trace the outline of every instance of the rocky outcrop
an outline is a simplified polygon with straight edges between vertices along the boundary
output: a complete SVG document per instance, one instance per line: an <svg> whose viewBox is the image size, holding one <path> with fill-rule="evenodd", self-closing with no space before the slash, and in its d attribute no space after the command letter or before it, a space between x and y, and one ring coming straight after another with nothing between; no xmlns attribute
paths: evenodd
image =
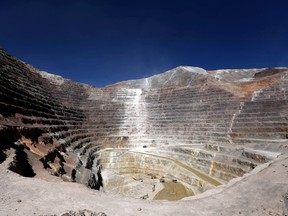
<svg viewBox="0 0 288 216"><path fill-rule="evenodd" d="M288 150L287 99L286 92L288 84L288 69L284 68L206 71L200 68L182 66L149 78L122 82L103 88L99 88L77 83L61 77L42 72L6 53L4 50L0 50L0 138L0 162L9 156L6 150L13 149L19 151L20 146L24 147L23 152L30 155L27 160L32 164L29 176L32 170L35 174L42 171L33 167L33 160L41 161L46 170L67 180L85 184L92 188L132 195L141 182L133 180L135 173L138 179L153 175L158 179L174 180L182 183L196 194L217 186L251 171L258 165L273 159ZM157 191L152 191L149 185L149 197L153 197ZM154 189L159 187L152 182ZM15 168L17 163L18 159L14 163ZM145 191L139 190L145 195Z"/></svg>
<svg viewBox="0 0 288 216"><path fill-rule="evenodd" d="M79 210L78 212L72 211L67 212L61 215L62 216L106 216L106 214L102 212L97 213L95 212L90 211L90 210L85 209L83 210Z"/></svg>

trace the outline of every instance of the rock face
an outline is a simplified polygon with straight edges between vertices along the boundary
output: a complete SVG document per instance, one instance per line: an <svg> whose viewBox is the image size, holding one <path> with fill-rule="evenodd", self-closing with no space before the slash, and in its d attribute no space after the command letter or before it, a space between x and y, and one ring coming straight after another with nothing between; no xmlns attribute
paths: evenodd
<svg viewBox="0 0 288 216"><path fill-rule="evenodd" d="M14 161L10 164L10 169L24 176L40 176L44 170L68 180L84 184L94 189L118 193L139 198L146 196L152 199L163 189L163 182L182 184L188 194L198 194L251 171L258 165L267 162L288 151L288 102L286 94L288 83L288 68L274 68L206 71L200 68L181 66L161 74L144 79L127 81L102 88L97 88L40 71L10 55L1 48L0 53L0 164L8 157L14 157ZM39 166L40 160L44 167Z"/></svg>

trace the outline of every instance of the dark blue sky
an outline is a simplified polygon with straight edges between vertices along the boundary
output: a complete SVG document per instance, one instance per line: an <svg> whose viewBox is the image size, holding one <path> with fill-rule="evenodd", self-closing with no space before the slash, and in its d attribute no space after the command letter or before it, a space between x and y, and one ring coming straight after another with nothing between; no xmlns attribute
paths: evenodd
<svg viewBox="0 0 288 216"><path fill-rule="evenodd" d="M208 69L288 66L288 5L287 1L275 0L252 0L246 1L228 0L177 0L173 1L125 0L0 0L0 18L1 22L0 45L12 54L42 70L81 82L88 83L99 87L114 83L119 81L146 77L166 71L180 65L198 66Z"/></svg>

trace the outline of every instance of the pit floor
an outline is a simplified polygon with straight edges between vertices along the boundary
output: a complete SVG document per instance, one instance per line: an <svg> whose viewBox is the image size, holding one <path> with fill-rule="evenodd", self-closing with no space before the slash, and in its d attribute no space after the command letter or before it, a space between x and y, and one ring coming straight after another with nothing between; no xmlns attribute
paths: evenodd
<svg viewBox="0 0 288 216"><path fill-rule="evenodd" d="M104 191L108 193L120 194L124 196L131 197L138 199L157 200L168 200L172 201L179 200L185 197L192 196L194 195L193 190L188 185L171 179L166 177L154 176L154 178L150 175L138 173L130 174L118 174L114 172L109 170L102 171L104 182ZM164 182L160 182L160 178L164 179Z"/></svg>

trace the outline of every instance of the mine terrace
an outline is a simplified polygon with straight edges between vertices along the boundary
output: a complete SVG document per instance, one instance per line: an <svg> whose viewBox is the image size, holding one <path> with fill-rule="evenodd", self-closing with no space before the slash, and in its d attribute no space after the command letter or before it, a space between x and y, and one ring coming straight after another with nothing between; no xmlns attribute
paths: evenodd
<svg viewBox="0 0 288 216"><path fill-rule="evenodd" d="M208 71L201 68L186 66L180 66L164 73L143 79L122 82L102 88L98 88L83 84L41 71L8 54L5 50L0 49L0 58L0 215L60 215L70 210L89 209L102 215L284 215L288 215L288 99L288 68L239 69Z"/></svg>

